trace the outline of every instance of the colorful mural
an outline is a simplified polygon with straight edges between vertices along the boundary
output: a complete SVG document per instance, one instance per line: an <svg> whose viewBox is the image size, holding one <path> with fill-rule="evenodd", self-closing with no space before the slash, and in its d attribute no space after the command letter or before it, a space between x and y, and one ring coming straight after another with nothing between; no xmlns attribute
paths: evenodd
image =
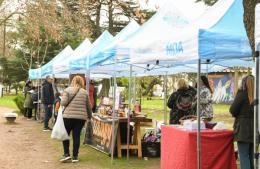
<svg viewBox="0 0 260 169"><path fill-rule="evenodd" d="M216 103L231 103L234 99L234 86L235 88L234 81L234 76L233 78L232 74L226 74L224 75L219 75L211 77L210 80L211 85L213 88L214 89L213 100Z"/></svg>

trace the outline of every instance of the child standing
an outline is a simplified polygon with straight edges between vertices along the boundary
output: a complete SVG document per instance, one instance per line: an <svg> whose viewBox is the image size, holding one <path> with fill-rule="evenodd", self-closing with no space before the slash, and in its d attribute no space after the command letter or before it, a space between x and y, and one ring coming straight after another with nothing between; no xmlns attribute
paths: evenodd
<svg viewBox="0 0 260 169"><path fill-rule="evenodd" d="M55 124L57 119L59 108L60 108L61 96L61 95L58 91L56 94L55 92L55 96L54 109L54 116L55 120L54 122Z"/></svg>

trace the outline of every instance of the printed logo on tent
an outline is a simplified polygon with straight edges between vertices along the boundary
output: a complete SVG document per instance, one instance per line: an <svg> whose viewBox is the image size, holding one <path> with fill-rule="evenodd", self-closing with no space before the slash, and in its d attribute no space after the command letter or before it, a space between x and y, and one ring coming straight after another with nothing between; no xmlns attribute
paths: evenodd
<svg viewBox="0 0 260 169"><path fill-rule="evenodd" d="M168 16L164 16L163 19L166 23L176 28L177 27L182 27L188 24L189 22L182 18L182 17L175 15L173 15L169 13L169 14L166 15Z"/></svg>
<svg viewBox="0 0 260 169"><path fill-rule="evenodd" d="M183 47L182 42L168 42L166 46L166 51L167 55L172 56L173 56L183 53Z"/></svg>

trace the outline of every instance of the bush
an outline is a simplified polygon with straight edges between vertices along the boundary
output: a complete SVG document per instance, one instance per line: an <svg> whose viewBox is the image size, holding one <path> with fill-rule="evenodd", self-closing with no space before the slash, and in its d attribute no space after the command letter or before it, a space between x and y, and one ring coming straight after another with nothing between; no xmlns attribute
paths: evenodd
<svg viewBox="0 0 260 169"><path fill-rule="evenodd" d="M18 96L14 98L14 101L20 112L20 113L24 114L25 113L24 102L25 99L24 98L22 95L18 95Z"/></svg>

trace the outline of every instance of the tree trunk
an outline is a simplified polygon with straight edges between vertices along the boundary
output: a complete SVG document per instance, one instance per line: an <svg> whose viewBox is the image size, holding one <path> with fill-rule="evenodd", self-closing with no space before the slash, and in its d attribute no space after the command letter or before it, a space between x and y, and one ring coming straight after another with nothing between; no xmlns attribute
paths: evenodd
<svg viewBox="0 0 260 169"><path fill-rule="evenodd" d="M109 79L103 79L102 82L102 88L100 92L98 97L109 97L110 83Z"/></svg>
<svg viewBox="0 0 260 169"><path fill-rule="evenodd" d="M102 34L101 33L100 22L101 16L101 12L102 4L101 0L99 0L98 3L97 7L96 8L96 24L95 22L96 26L97 30L96 30L98 35Z"/></svg>
<svg viewBox="0 0 260 169"><path fill-rule="evenodd" d="M244 12L244 22L246 30L250 43L251 48L253 52L253 56L255 57L255 40L254 36L255 28L255 7L257 3L260 3L260 0L243 0Z"/></svg>
<svg viewBox="0 0 260 169"><path fill-rule="evenodd" d="M108 31L113 34L114 33L113 28L113 0L109 0L108 5L108 25L109 23L108 27Z"/></svg>

